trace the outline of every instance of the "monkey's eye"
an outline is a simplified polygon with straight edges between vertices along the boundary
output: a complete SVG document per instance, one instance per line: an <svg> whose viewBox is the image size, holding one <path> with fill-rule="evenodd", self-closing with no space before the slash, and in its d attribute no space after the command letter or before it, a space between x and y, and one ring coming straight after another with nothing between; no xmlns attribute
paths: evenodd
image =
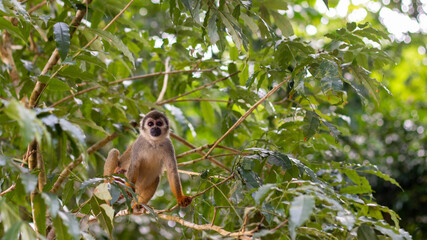
<svg viewBox="0 0 427 240"><path fill-rule="evenodd" d="M150 127L151 127L155 124L151 121L150 122L149 121L147 125Z"/></svg>
<svg viewBox="0 0 427 240"><path fill-rule="evenodd" d="M160 127L161 126L164 124L160 121L159 121L155 124Z"/></svg>

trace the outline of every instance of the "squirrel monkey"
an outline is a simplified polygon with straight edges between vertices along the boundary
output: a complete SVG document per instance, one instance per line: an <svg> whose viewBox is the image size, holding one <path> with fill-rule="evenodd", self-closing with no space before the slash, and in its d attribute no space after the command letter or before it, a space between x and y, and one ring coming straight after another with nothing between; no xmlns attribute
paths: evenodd
<svg viewBox="0 0 427 240"><path fill-rule="evenodd" d="M111 175L117 172L124 172L129 181L134 184L136 193L138 197L138 203L147 204L154 194L158 186L160 175L164 167L166 168L168 180L172 191L176 198L178 204L182 207L187 207L192 201L191 197L183 195L180 179L178 174L177 163L174 148L169 137L169 122L167 118L163 113L154 110L148 113L141 122L140 128L140 135L125 151L121 156L119 151L115 149L110 150L104 166L104 175Z"/></svg>

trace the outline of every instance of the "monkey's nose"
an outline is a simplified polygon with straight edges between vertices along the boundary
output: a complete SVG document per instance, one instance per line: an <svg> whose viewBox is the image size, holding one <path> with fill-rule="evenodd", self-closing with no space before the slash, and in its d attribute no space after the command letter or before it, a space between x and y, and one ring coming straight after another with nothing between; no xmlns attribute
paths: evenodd
<svg viewBox="0 0 427 240"><path fill-rule="evenodd" d="M152 128L150 130L150 134L154 137L160 136L161 134L161 129L157 127Z"/></svg>

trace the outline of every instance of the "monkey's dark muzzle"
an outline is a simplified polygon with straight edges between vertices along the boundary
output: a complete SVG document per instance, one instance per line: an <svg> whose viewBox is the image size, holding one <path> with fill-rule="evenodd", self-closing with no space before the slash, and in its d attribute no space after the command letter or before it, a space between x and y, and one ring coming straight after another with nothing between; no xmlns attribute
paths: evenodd
<svg viewBox="0 0 427 240"><path fill-rule="evenodd" d="M153 137L157 137L161 135L161 129L157 127L152 128L150 129L150 133Z"/></svg>

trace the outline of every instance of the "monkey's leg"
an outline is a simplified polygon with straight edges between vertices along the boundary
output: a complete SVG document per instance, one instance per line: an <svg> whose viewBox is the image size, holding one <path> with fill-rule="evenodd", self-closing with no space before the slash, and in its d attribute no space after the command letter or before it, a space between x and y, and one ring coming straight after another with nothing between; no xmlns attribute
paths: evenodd
<svg viewBox="0 0 427 240"><path fill-rule="evenodd" d="M140 186L136 186L137 190L136 189L136 193L138 196L138 203L147 204L148 202L153 196L158 186L160 177L157 177L152 184L149 185L144 187Z"/></svg>
<svg viewBox="0 0 427 240"><path fill-rule="evenodd" d="M104 176L108 175L112 175L115 171L118 166L119 157L120 153L117 149L113 148L115 149L110 150L105 163L104 166Z"/></svg>

